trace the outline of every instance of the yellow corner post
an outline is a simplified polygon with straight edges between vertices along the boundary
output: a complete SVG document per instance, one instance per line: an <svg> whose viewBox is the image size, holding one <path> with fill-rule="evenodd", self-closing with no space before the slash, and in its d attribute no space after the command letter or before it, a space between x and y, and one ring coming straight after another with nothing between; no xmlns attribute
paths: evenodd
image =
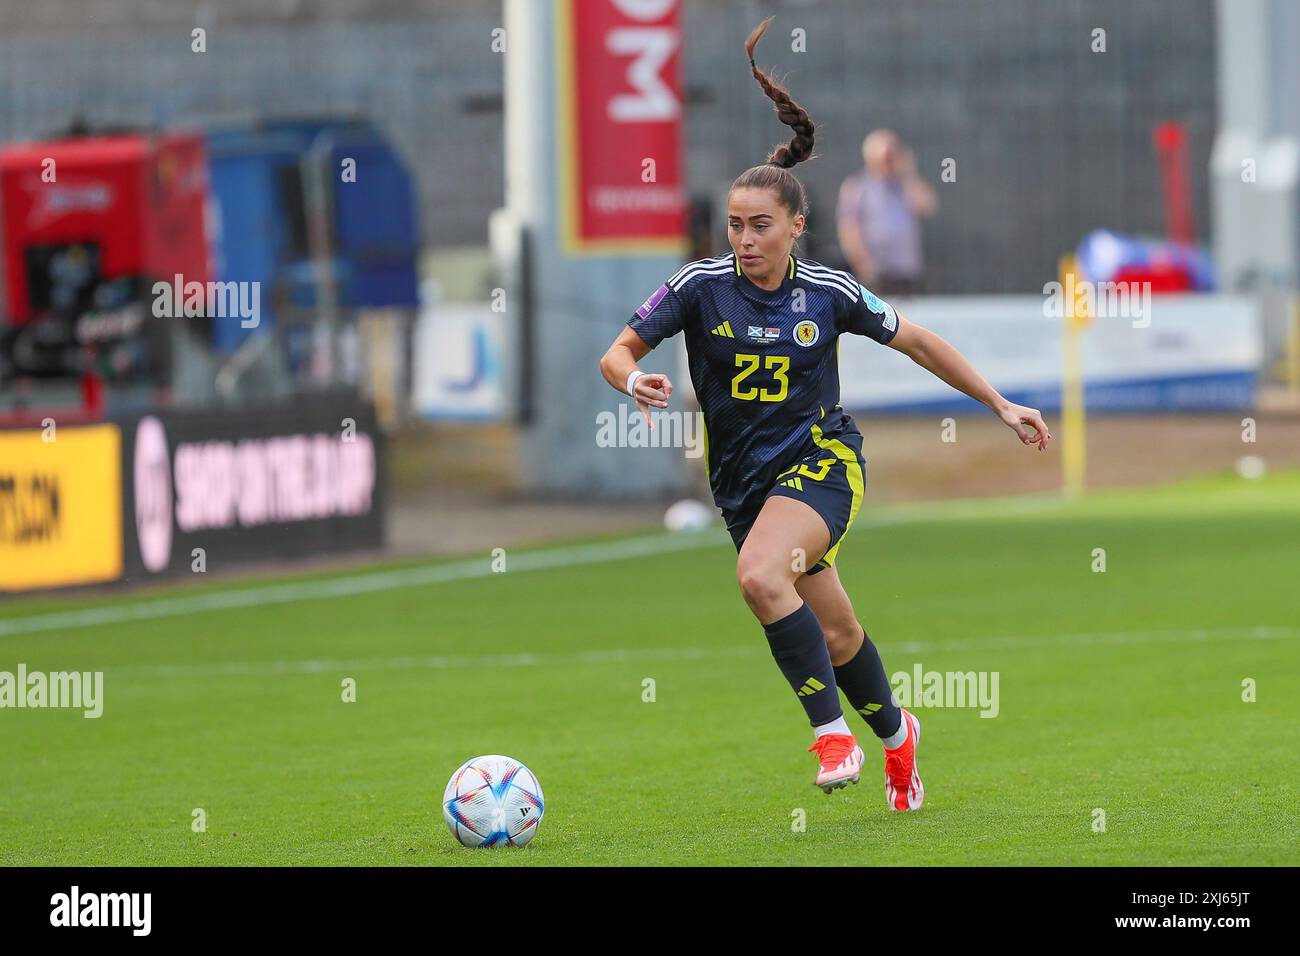
<svg viewBox="0 0 1300 956"><path fill-rule="evenodd" d="M1291 399L1300 399L1300 295L1292 295L1291 300L1291 319L1288 338L1288 371L1287 378Z"/></svg>
<svg viewBox="0 0 1300 956"><path fill-rule="evenodd" d="M1084 376L1082 358L1082 335L1091 318L1088 307L1088 299L1082 284L1077 261L1073 255L1067 255L1060 260L1059 268L1064 307L1063 314L1063 366L1061 391L1062 425L1062 487L1066 498L1076 499L1084 496L1086 479L1086 410L1084 398Z"/></svg>

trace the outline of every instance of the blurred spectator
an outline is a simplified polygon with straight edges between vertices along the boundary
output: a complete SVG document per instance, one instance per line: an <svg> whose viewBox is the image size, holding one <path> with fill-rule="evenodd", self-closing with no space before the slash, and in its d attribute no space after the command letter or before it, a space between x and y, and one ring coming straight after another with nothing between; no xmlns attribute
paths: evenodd
<svg viewBox="0 0 1300 956"><path fill-rule="evenodd" d="M920 217L931 217L938 207L935 192L917 174L913 154L891 130L877 128L865 137L862 148L864 168L844 179L840 192L837 216L837 230L841 249L851 269L864 285L880 295L911 294L920 291L922 272Z"/></svg>

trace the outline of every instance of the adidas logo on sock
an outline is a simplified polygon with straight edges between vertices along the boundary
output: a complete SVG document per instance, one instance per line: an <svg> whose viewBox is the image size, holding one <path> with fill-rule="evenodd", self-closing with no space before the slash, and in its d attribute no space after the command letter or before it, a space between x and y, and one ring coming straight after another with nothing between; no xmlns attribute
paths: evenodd
<svg viewBox="0 0 1300 956"><path fill-rule="evenodd" d="M810 677L805 682L796 692L798 696L809 696L821 690L825 689L826 685L821 682L814 677Z"/></svg>

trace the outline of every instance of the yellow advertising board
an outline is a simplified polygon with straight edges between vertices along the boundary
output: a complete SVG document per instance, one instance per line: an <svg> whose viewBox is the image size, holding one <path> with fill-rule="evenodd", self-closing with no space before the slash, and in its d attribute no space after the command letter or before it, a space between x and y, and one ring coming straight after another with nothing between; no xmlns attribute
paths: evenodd
<svg viewBox="0 0 1300 956"><path fill-rule="evenodd" d="M120 431L114 424L0 431L0 592L112 581L122 576L123 559Z"/></svg>

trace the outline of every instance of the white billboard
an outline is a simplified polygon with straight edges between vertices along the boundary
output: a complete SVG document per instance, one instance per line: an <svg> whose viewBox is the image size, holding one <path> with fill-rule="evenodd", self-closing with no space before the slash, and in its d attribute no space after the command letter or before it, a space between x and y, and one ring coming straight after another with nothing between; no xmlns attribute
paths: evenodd
<svg viewBox="0 0 1300 956"><path fill-rule="evenodd" d="M1257 299L1223 295L1151 295L1140 317L1095 318L1084 330L1082 351L1087 405L1092 410L1246 409L1254 406L1257 373L1262 361L1261 310ZM1064 320L1046 315L1045 296L956 296L900 298L892 303L900 315L937 333L963 353L995 388L1011 400L1046 410L1060 407ZM860 336L840 336L841 404L847 409L956 410L978 406L897 352Z"/></svg>

